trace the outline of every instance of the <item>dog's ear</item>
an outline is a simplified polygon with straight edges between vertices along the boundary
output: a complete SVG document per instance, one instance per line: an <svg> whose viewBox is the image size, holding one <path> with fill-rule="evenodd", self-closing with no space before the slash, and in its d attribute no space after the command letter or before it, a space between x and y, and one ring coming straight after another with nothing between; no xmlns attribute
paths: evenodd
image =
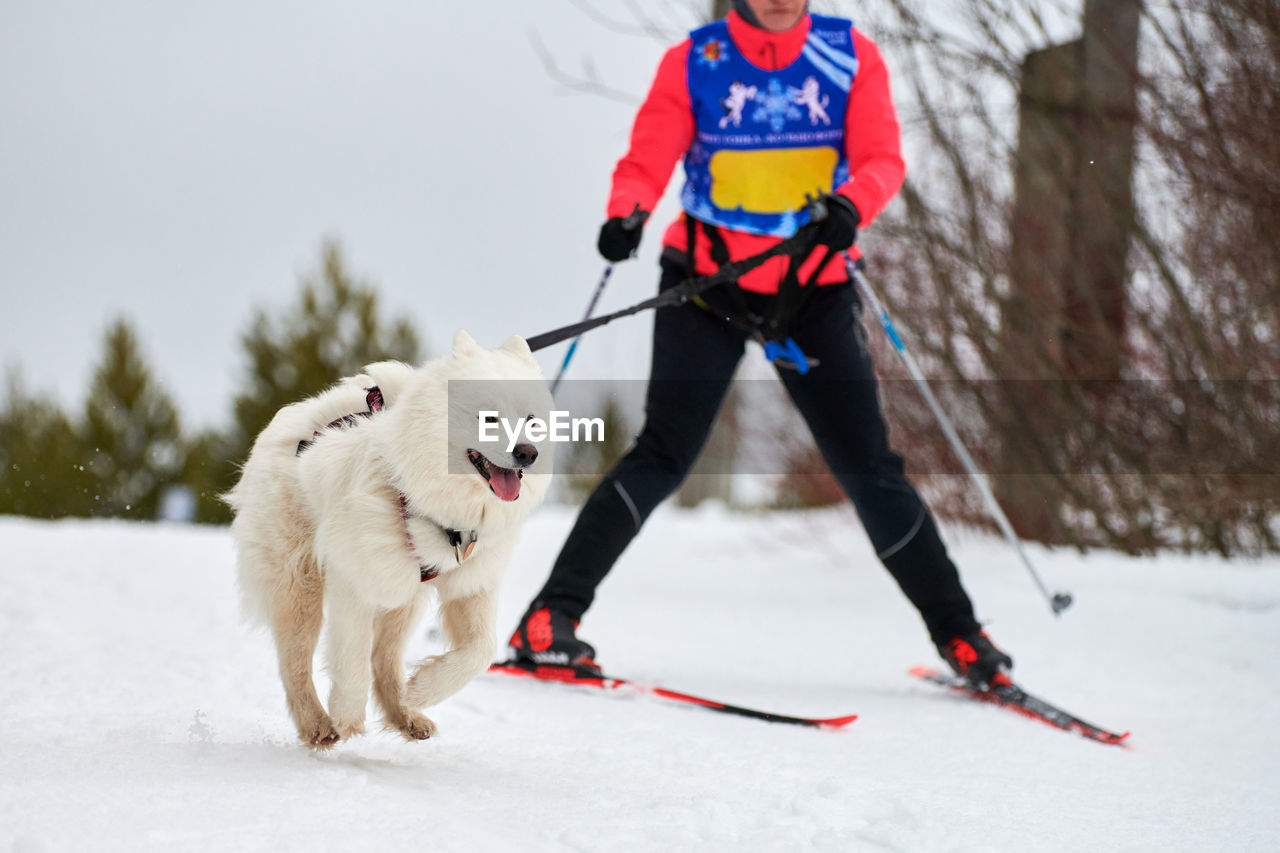
<svg viewBox="0 0 1280 853"><path fill-rule="evenodd" d="M460 329L456 334L452 346L452 352L456 357L483 351L479 345L467 331Z"/></svg>
<svg viewBox="0 0 1280 853"><path fill-rule="evenodd" d="M502 345L501 350L505 351L530 362L534 362L532 353L525 339L518 335L512 335Z"/></svg>

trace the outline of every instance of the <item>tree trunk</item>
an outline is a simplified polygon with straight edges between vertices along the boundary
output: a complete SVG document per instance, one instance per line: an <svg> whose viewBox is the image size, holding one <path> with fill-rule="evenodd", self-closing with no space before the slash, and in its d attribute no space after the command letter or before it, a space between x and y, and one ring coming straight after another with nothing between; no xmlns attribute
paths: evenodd
<svg viewBox="0 0 1280 853"><path fill-rule="evenodd" d="M1064 421L1084 414L1065 410L1071 397L1056 380L1099 380L1079 389L1098 396L1116 389L1124 365L1127 256L1133 225L1132 173L1136 115L1137 47L1141 0L1087 0L1083 39L1028 54L1022 68L1015 203L1012 218L1011 291L1002 308L1002 378L1006 381L1006 422L1001 430L1001 474L994 484L1015 528L1025 537L1050 543L1063 541L1064 533L1058 520L1052 469L1071 461L1045 458L1038 450L1034 426L1025 420L1027 413L1063 412Z"/></svg>

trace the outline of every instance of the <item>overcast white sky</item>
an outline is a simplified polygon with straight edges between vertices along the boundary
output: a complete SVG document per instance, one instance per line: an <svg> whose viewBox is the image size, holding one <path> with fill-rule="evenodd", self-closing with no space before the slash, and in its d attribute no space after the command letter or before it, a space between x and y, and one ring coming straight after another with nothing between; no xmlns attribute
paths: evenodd
<svg viewBox="0 0 1280 853"><path fill-rule="evenodd" d="M5 366L20 365L26 386L78 407L100 353L106 324L121 314L135 323L149 361L191 425L223 424L244 366L238 340L255 306L280 307L294 300L300 275L316 269L324 237L340 239L354 271L378 284L386 311L407 312L434 353L461 327L491 346L513 333L531 335L578 319L603 264L593 250L613 162L624 149L633 108L599 98L565 94L544 72L529 39L534 32L574 70L588 53L611 84L642 94L663 48L657 41L609 33L564 1L501 0L467 3L377 2L227 2L195 4L118 0L108 3L8 0L0 6L0 281L5 300L0 329ZM646 322L630 320L595 335L574 375L644 377L647 366ZM655 238L646 257L615 274L608 303L617 307L650 295L655 285ZM551 370L562 350L543 356Z"/></svg>
<svg viewBox="0 0 1280 853"><path fill-rule="evenodd" d="M244 367L239 338L256 306L277 309L294 301L301 275L317 270L323 239L340 240L352 271L378 285L385 314L407 313L434 354L462 327L492 347L513 333L532 335L578 319L604 264L593 250L613 164L625 148L634 106L566 91L550 79L531 44L534 34L573 71L589 56L603 81L639 96L646 90L664 46L657 40L612 32L566 0L487 0L472 2L223 0L208 5L134 0L5 0L0 9L0 336L4 366L20 366L26 387L78 410L101 350L103 331L119 315L136 325L150 366L176 400L188 426L223 425ZM642 315L593 333L575 361L574 378L643 378L648 372L650 318ZM650 226L640 259L619 267L600 310L615 309L653 294L660 229ZM652 223L662 227L675 213L675 192L669 192ZM610 0L593 5L625 19L628 4ZM541 355L545 370L555 372L564 345Z"/></svg>

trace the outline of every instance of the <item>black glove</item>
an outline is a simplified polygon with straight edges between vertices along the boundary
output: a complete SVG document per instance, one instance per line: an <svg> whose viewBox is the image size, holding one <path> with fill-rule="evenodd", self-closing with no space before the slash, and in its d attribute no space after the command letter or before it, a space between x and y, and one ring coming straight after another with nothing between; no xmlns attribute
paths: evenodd
<svg viewBox="0 0 1280 853"><path fill-rule="evenodd" d="M819 225L814 245L824 245L834 252L843 251L853 246L856 241L858 226L861 220L859 212L847 197L837 194L825 194L818 200L826 210L826 218L817 221Z"/></svg>
<svg viewBox="0 0 1280 853"><path fill-rule="evenodd" d="M641 210L638 205L628 217L611 217L602 225L597 244L599 253L613 264L630 258L638 247L642 234L642 226L649 215L648 211Z"/></svg>

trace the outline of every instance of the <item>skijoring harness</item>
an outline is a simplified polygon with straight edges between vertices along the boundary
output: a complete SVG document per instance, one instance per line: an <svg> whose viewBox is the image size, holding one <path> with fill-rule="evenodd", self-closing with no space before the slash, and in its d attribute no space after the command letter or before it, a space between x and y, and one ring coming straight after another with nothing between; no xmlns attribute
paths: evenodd
<svg viewBox="0 0 1280 853"><path fill-rule="evenodd" d="M790 335L790 328L816 289L816 279L837 253L828 247L816 268L803 285L799 280L799 268L817 246L816 237L827 212L824 200L809 198L810 220L792 235L760 253L735 261L729 261L727 247L715 227L685 214L688 232L686 264L690 276L675 286L627 308L552 330L525 339L531 351L536 351L577 336L623 317L647 310L680 305L691 302L739 329L761 344L768 359L781 367L795 370L802 375L818 364L817 360L808 358ZM700 295L719 285L732 282L776 256L787 256L789 260L787 271L777 293L772 314L763 318L747 309L745 298L736 286L727 289L738 310L729 312L710 306ZM716 272L703 276L693 275L692 261L694 242L699 223L710 241L712 258L719 266Z"/></svg>
<svg viewBox="0 0 1280 853"><path fill-rule="evenodd" d="M446 536L453 549L459 565L473 554L478 539L476 530L460 530L448 527L421 513L413 513L439 528ZM384 398L377 385L365 389L367 410L346 415L329 423L325 429L340 429L356 425L359 418L368 418L385 408ZM407 496L399 491L398 500L403 529L411 553L416 556L417 552L408 524L410 513ZM435 579L440 573L440 567L420 563L420 583ZM299 456L313 445L322 432L315 431L312 439L299 440L295 454Z"/></svg>
<svg viewBox="0 0 1280 853"><path fill-rule="evenodd" d="M802 376L820 362L806 356L789 333L796 319L815 291L817 278L833 257L830 248L804 283L799 282L799 269L816 244L812 241L803 250L787 253L788 265L774 300L772 313L766 317L751 311L740 287L732 286L723 290L733 304L732 312L713 306L698 294L690 298L694 304L747 335L762 346L766 359L777 366L794 370ZM686 212L686 269L690 278L694 277L694 262L697 232L700 227L710 245L710 258L722 269L729 261L729 252L723 236L715 225L695 218Z"/></svg>

